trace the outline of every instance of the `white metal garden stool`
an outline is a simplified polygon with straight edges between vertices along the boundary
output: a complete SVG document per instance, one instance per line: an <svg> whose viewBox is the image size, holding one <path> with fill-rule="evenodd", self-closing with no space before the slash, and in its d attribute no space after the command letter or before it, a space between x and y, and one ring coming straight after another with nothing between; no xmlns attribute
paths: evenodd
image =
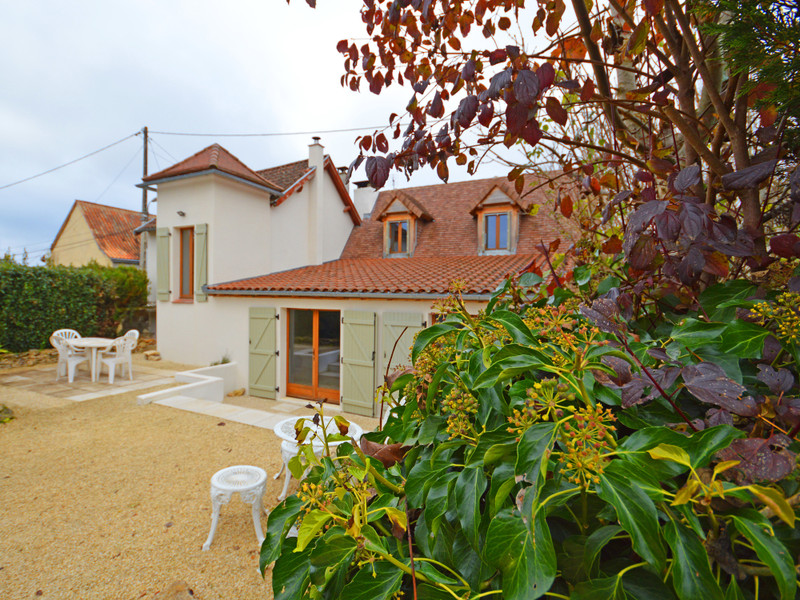
<svg viewBox="0 0 800 600"><path fill-rule="evenodd" d="M208 538L202 547L204 551L209 549L215 534L218 522L221 504L228 504L233 493L239 493L241 499L244 503L252 505L252 513L253 523L259 544L263 542L264 536L261 528L260 515L262 508L262 502L266 487L266 472L259 467L242 465L237 465L220 470L212 476L210 494L213 508L211 529Z"/></svg>

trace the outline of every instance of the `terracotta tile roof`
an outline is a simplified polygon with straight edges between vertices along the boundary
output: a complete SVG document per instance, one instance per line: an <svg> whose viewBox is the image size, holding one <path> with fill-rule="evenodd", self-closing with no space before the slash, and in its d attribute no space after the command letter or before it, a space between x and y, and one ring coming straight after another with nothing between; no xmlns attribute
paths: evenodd
<svg viewBox="0 0 800 600"><path fill-rule="evenodd" d="M113 261L139 261L140 245L139 240L134 233L134 229L142 225L141 213L135 211L78 200L74 204L83 214L96 242L109 259Z"/></svg>
<svg viewBox="0 0 800 600"><path fill-rule="evenodd" d="M392 191L392 200L396 200L406 207L407 210L417 218L426 221L430 221L434 218L426 211L424 206L411 195L401 189ZM385 202L382 211L376 214L375 220L382 220L391 214L385 211L392 205L392 201Z"/></svg>
<svg viewBox="0 0 800 600"><path fill-rule="evenodd" d="M282 191L284 191L310 171L308 164L308 159L274 167L256 171L257 174L274 183Z"/></svg>
<svg viewBox="0 0 800 600"><path fill-rule="evenodd" d="M173 177L206 171L214 169L278 191L283 190L280 186L252 170L227 150L218 144L213 144L188 158L157 173L144 177L143 181L149 183Z"/></svg>
<svg viewBox="0 0 800 600"><path fill-rule="evenodd" d="M452 281L460 278L466 282L465 294L489 294L510 274L519 272L534 259L532 254L508 256L460 256L386 259L342 259L314 266L310 266L236 281L208 286L209 293L230 291L267 293L274 292L289 295L293 292L348 293L364 294L379 293L404 294L446 294Z"/></svg>
<svg viewBox="0 0 800 600"><path fill-rule="evenodd" d="M500 186L524 209L528 209L534 204L542 205L535 217L521 212L517 254L538 254L537 247L543 240L546 244L559 237L563 242L573 238L574 233L569 224L562 224L552 216L552 203L543 188L521 197L517 196L505 177L500 177L403 189L403 193L411 197L426 210L433 220L429 222L417 221L417 240L413 258L452 256L478 252L479 244L476 218L469 212L496 186ZM383 256L383 223L372 217L354 228L341 256L342 259L363 258L378 258ZM379 215L393 200L397 192L392 190L381 192L372 211L372 215ZM567 243L562 243L561 249L566 248Z"/></svg>

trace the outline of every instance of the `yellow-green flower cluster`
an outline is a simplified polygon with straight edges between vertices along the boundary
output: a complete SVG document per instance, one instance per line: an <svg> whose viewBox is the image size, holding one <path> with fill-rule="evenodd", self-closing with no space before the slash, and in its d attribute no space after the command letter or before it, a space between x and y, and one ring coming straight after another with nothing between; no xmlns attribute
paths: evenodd
<svg viewBox="0 0 800 600"><path fill-rule="evenodd" d="M538 421L556 420L562 417L566 402L574 402L575 394L570 392L568 385L553 378L549 378L536 383L526 390L526 397L524 403L521 407L513 409L512 414L507 419L510 425L507 430L511 433L516 433L519 437L532 425Z"/></svg>
<svg viewBox="0 0 800 600"><path fill-rule="evenodd" d="M800 294L792 292L782 292L773 303L765 301L759 303L751 309L750 314L761 325L772 330L779 339L788 343L796 344L800 338Z"/></svg>
<svg viewBox="0 0 800 600"><path fill-rule="evenodd" d="M442 411L447 417L447 430L451 439L458 437L474 438L475 432L472 420L474 415L478 413L478 400L471 394L461 389L457 385L453 388L442 401L441 406Z"/></svg>
<svg viewBox="0 0 800 600"><path fill-rule="evenodd" d="M609 450L609 439L616 428L612 423L616 420L610 409L604 409L601 405L580 407L575 413L571 421L567 421L562 427L561 440L564 446L562 461L563 470L569 481L584 488L588 488L592 484L596 484L600 481L599 477L608 461L604 454Z"/></svg>

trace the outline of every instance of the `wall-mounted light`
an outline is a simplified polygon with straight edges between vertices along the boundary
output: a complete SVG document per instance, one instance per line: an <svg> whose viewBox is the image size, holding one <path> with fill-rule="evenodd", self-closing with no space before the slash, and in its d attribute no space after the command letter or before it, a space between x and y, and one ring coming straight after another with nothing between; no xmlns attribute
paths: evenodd
<svg viewBox="0 0 800 600"><path fill-rule="evenodd" d="M183 217L185 217L185 212L180 210L178 211L177 212L178 216Z"/></svg>

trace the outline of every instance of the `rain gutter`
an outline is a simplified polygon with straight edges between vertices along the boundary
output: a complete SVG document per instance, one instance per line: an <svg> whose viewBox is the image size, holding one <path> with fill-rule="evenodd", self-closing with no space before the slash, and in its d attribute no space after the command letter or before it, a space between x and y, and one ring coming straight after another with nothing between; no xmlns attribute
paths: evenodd
<svg viewBox="0 0 800 600"><path fill-rule="evenodd" d="M212 296L272 297L307 297L330 298L377 299L408 300L419 300L438 299L446 296L448 292L436 293L402 293L380 292L337 292L315 291L267 290L212 290L203 285L203 291ZM462 299L467 300L483 301L491 299L491 294L463 294Z"/></svg>
<svg viewBox="0 0 800 600"><path fill-rule="evenodd" d="M283 192L272 188L217 169L206 169L206 170L178 175L137 184L135 186L140 188L155 184L156 185L169 182L182 180L208 174L215 174L252 187L280 196Z"/></svg>

